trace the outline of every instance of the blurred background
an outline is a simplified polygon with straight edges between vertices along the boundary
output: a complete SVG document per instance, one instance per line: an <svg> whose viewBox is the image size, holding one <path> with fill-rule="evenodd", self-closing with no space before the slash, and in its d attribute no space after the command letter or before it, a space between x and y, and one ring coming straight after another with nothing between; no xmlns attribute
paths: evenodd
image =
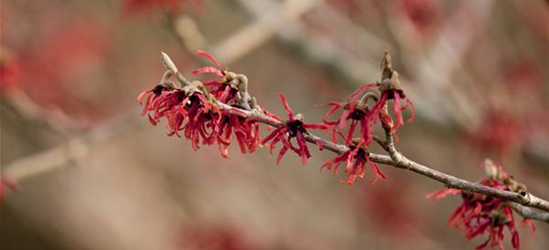
<svg viewBox="0 0 549 250"><path fill-rule="evenodd" d="M1 0L0 106L0 163L4 176L17 183L19 191L8 193L0 206L0 249L217 249L472 249L483 240L466 241L463 234L446 225L446 221L461 199L453 196L438 202L425 199L425 194L443 188L441 184L418 175L388 166L380 166L389 178L370 185L367 177L351 186L340 185L341 176L318 170L330 153L315 151L307 166L301 166L298 156L288 154L278 166L265 148L252 155L242 155L232 146L228 161L219 155L217 147L204 147L195 153L186 140L167 136L163 125L152 126L140 115L136 95L158 83L164 71L159 59L160 50L169 54L185 76L194 79L189 70L206 63L195 55L199 48L212 53L224 67L249 76L251 92L263 107L277 114L283 114L276 92L284 92L294 111L306 114L306 121L320 122L326 109L312 108L314 104L344 100L355 87L380 80L379 64L385 50L390 51L407 93L416 106L417 121L400 129L397 148L410 159L473 182L485 176L480 164L487 156L501 165L518 180L527 183L529 191L545 199L549 198L549 10L547 1L337 0L233 0L221 1L189 0L51 0L47 1ZM549 249L548 224L537 223L537 232L531 233L516 216L522 249ZM504 244L510 248L508 233Z"/></svg>

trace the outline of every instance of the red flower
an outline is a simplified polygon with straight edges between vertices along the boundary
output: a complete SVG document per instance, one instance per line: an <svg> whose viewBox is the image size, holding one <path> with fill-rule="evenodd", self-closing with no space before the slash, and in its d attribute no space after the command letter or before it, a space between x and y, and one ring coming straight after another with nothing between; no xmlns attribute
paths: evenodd
<svg viewBox="0 0 549 250"><path fill-rule="evenodd" d="M381 120L384 125L390 127L393 134L403 123L402 111L410 107L413 116L407 121L412 122L415 116L413 105L401 89L393 87L388 87L378 84L366 84L353 92L348 98L347 103L342 103L334 102L323 104L323 106L333 106L326 114L327 118L339 109L343 107L343 112L340 118L335 121L324 121L324 124L329 126L335 129L337 124L341 131L346 127L348 121L351 121L345 139L346 146L353 144L353 136L358 125L360 128L360 143L366 147L371 144L374 130L373 125ZM393 114L396 121L394 121L384 108L388 100L393 100ZM367 90L378 86L382 92L379 98L375 97L373 93L366 93ZM368 107L367 102L370 98L376 100L375 104L371 107ZM335 130L332 134L332 141L335 142ZM402 107L402 101L407 103Z"/></svg>
<svg viewBox="0 0 549 250"><path fill-rule="evenodd" d="M333 106L325 115L329 117L343 106L343 112L341 116L338 120L332 122L330 121L324 121L325 124L335 129L332 132L332 141L336 143L336 134L335 127L338 126L340 130L344 130L349 120L351 121L345 140L347 146L353 144L353 135L358 124L360 127L360 136L362 144L366 146L369 146L372 140L372 135L373 131L372 122L369 118L368 113L369 113L369 109L366 104L367 99L364 95L368 89L378 86L375 84L367 84L354 91L348 98L348 103L340 103L334 102L323 104L325 106Z"/></svg>
<svg viewBox="0 0 549 250"><path fill-rule="evenodd" d="M381 90L383 91L378 101L371 109L368 115L370 120L375 123L379 120L380 113L383 117L382 122L391 128L391 132L395 133L397 129L404 124L402 115L402 111L406 110L409 106L411 113L412 111L412 116L408 120L408 124L414 121L415 115L415 111L412 102L408 99L403 90L394 88ZM393 100L393 115L396 120L397 121L393 121L392 119L383 109L388 100ZM402 106L402 101L404 101L406 105Z"/></svg>
<svg viewBox="0 0 549 250"><path fill-rule="evenodd" d="M16 184L6 178L0 173L0 203L9 191L15 192L18 189Z"/></svg>
<svg viewBox="0 0 549 250"><path fill-rule="evenodd" d="M323 129L328 131L329 127L325 125L303 123L302 117L298 114L295 118L293 112L289 106L286 99L282 93L279 93L279 97L288 116L288 120L281 126L272 131L270 135L263 139L262 144L265 144L270 141L269 147L271 152L280 141L283 145L282 149L281 149L276 160L278 164L289 148L301 157L303 166L307 163L307 159L311 157L311 155L308 149L304 134L307 133L307 129ZM296 138L297 147L293 146L290 140Z"/></svg>
<svg viewBox="0 0 549 250"><path fill-rule="evenodd" d="M453 212L448 221L448 225L454 225L456 229L464 231L467 240L489 233L488 239L484 242L476 247L476 249L484 249L488 246L503 249L504 229L507 228L511 235L511 242L514 249L519 249L519 236L516 230L512 209L505 205L503 200L484 195L470 193L455 189L444 189L446 190L437 191L427 195L427 199L434 199L438 200L450 194L454 195L461 194L463 200L461 205ZM503 184L493 178L486 178L479 182L483 185L503 190L510 190Z"/></svg>
<svg viewBox="0 0 549 250"><path fill-rule="evenodd" d="M386 177L381 171L377 165L369 159L368 154L362 146L361 144L354 146L350 146L350 150L338 155L321 166L321 170L326 167L334 172L334 175L337 175L337 171L340 164L346 162L345 172L349 174L346 180L341 182L349 185L354 183L356 177L362 178L364 177L366 164L368 163L374 173L374 177L371 181L371 184L374 184L378 178L385 179Z"/></svg>

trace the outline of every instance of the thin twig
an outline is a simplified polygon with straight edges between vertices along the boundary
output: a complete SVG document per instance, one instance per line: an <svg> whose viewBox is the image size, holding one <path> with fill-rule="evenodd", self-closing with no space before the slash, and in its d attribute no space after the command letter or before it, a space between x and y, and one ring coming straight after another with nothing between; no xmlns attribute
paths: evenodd
<svg viewBox="0 0 549 250"><path fill-rule="evenodd" d="M517 193L498 189L471 182L465 180L439 171L413 161L400 154L400 160L396 161L392 159L389 155L370 153L369 158L374 162L393 166L399 168L406 169L417 173L442 183L449 188L453 188L475 193L487 195L506 200L515 202L526 206L538 208L549 212L549 202L528 193L523 196ZM257 110L250 111L236 108L218 101L216 104L223 110L234 111L234 114L240 115L246 118L256 118L261 122L276 127L282 126L283 122L277 120L262 113ZM306 133L304 136L307 141L314 144L319 141L323 144L324 149L340 154L349 150L348 146L333 143L311 133Z"/></svg>
<svg viewBox="0 0 549 250"><path fill-rule="evenodd" d="M296 20L308 11L322 3L320 0L289 0L282 3L279 9L270 10L262 15L259 19L241 29L219 44L213 46L210 50L222 64L235 61L247 54L252 50L272 39L281 28L286 26Z"/></svg>
<svg viewBox="0 0 549 250"><path fill-rule="evenodd" d="M124 132L132 131L132 127L136 127L145 123L138 114L140 110L135 110L113 119L98 126L94 130L70 140L62 144L44 151L40 153L19 159L12 162L2 168L3 172L8 179L15 183L20 183L29 178L45 173L60 169L67 166L71 166L71 163L77 163L89 155L95 148L100 146L106 142Z"/></svg>
<svg viewBox="0 0 549 250"><path fill-rule="evenodd" d="M506 205L510 207L523 217L525 218L537 220L549 223L549 213L537 210L530 207L526 207L521 205L517 203L509 202L508 201Z"/></svg>

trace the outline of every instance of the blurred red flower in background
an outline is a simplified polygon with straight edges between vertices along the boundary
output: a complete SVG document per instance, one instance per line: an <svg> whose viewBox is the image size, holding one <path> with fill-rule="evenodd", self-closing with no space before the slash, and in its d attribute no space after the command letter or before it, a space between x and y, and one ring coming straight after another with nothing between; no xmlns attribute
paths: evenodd
<svg viewBox="0 0 549 250"><path fill-rule="evenodd" d="M528 131L522 121L503 111L491 109L485 113L485 117L480 124L468 137L473 147L493 153L498 156L509 155L513 150L527 142L527 137Z"/></svg>
<svg viewBox="0 0 549 250"><path fill-rule="evenodd" d="M522 60L513 61L504 65L501 70L510 88L514 90L526 90L535 91L541 87L542 79L542 71L539 66L539 65L529 60L524 59Z"/></svg>
<svg viewBox="0 0 549 250"><path fill-rule="evenodd" d="M427 31L439 23L441 18L440 9L438 1L434 0L394 0L396 8L405 15L410 21L417 30L423 33Z"/></svg>
<svg viewBox="0 0 549 250"><path fill-rule="evenodd" d="M410 197L412 183L407 179L400 177L400 175L395 175L391 180L378 185L372 189L362 189L358 191L357 198L357 213L362 222L365 226L369 227L373 224L380 233L389 234L401 240L407 240L416 237L421 236L422 228L422 219L419 212L414 210L416 206L408 203L407 197Z"/></svg>
<svg viewBox="0 0 549 250"><path fill-rule="evenodd" d="M182 11L185 2L189 2L192 4L195 11L199 11L202 6L202 0L122 0L123 8L125 12L130 14L145 13L150 13L158 10L162 10L173 13L178 13Z"/></svg>
<svg viewBox="0 0 549 250"><path fill-rule="evenodd" d="M13 87L18 84L20 76L20 72L19 63L12 56L6 55L7 48L1 47L2 53L0 56L0 95L7 89Z"/></svg>
<svg viewBox="0 0 549 250"><path fill-rule="evenodd" d="M181 240L180 238L182 249L201 250L254 250L263 249L250 241L246 236L244 232L236 228L227 225L207 226L201 225L203 226L195 226L184 231Z"/></svg>
<svg viewBox="0 0 549 250"><path fill-rule="evenodd" d="M337 8L341 9L347 13L348 13L352 15L357 14L359 14L361 9L360 0L327 0L327 2Z"/></svg>
<svg viewBox="0 0 549 250"><path fill-rule="evenodd" d="M0 202L2 202L2 201L8 192L14 192L18 189L16 184L10 180L0 173Z"/></svg>
<svg viewBox="0 0 549 250"><path fill-rule="evenodd" d="M81 113L88 118L96 118L101 115L91 103L92 97L87 95L88 91L107 84L103 82L92 82L100 76L103 69L103 64L111 46L110 31L106 26L93 21L82 20L72 23L60 24L54 28L50 28L45 32L40 33L31 43L14 51L19 59L10 67L18 68L21 73L18 78L18 86L38 105L45 107L57 107L69 114Z"/></svg>

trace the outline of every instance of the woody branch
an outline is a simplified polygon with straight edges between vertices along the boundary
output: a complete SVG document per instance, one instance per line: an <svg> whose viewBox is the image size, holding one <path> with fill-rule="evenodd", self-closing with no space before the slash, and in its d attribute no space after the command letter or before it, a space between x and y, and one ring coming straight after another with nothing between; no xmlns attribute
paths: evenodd
<svg viewBox="0 0 549 250"><path fill-rule="evenodd" d="M384 164L414 172L444 184L448 188L452 188L474 193L486 195L498 198L512 202L514 209L524 217L543 221L549 223L546 218L549 216L549 202L525 191L517 192L507 191L490 187L475 183L447 174L411 160L400 153L396 148L394 144L393 132L388 127L384 126L386 133L385 141L375 137L375 139L389 155L369 153L370 160L376 163ZM238 108L213 99L213 103L217 105L219 109L238 115L244 118L249 118L256 119L257 121L277 128L283 126L284 122L269 116L257 109L248 109ZM348 151L349 147L326 140L307 131L304 135L306 141L315 144L322 144L323 148L338 154ZM167 54L162 53L162 61L167 71L176 76L181 75ZM184 77L180 76L176 78L182 86L196 88L192 91L203 91L194 84L190 84ZM533 208L539 209L539 211L532 209Z"/></svg>

